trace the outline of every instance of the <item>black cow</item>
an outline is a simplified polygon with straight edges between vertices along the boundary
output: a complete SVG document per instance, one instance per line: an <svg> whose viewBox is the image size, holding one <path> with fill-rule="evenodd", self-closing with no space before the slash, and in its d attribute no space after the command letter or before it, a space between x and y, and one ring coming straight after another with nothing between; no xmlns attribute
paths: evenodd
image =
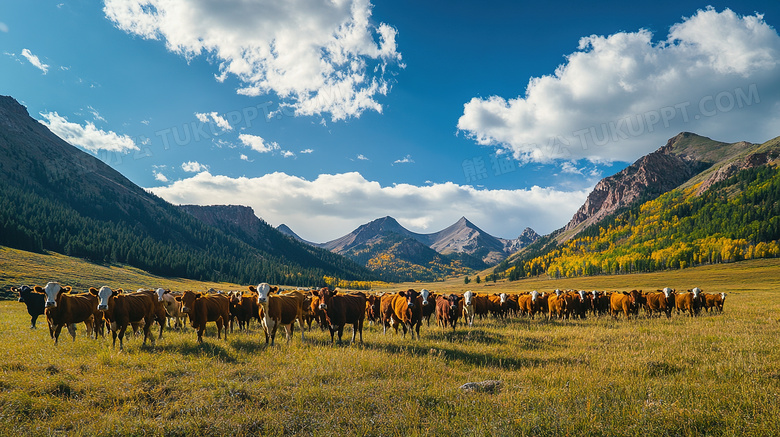
<svg viewBox="0 0 780 437"><path fill-rule="evenodd" d="M41 293L37 292L32 288L26 285L24 285L19 288L11 287L11 290L18 293L18 301L25 303L28 313L31 317L31 329L36 329L36 322L38 317L44 314L45 308L46 297L45 293Z"/></svg>

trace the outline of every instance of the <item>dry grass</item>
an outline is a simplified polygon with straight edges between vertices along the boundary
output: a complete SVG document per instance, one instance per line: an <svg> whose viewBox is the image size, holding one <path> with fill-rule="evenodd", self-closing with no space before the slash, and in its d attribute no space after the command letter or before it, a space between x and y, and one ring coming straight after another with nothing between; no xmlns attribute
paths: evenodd
<svg viewBox="0 0 780 437"><path fill-rule="evenodd" d="M210 326L203 345L197 345L195 330L169 331L154 347L142 347L140 337L128 340L124 354L111 348L109 339L87 339L81 326L75 343L66 339L55 348L45 329L30 330L23 303L0 301L0 435L324 435L508 435L560 436L565 435L692 435L761 436L780 435L780 318L779 263L765 260L662 274L586 278L578 288L616 289L700 286L706 290L729 292L723 314L623 322L604 317L579 321L477 320L475 328L460 327L455 331L423 326L421 340L413 341L367 326L362 346L330 346L329 335L314 329L302 343L298 332L290 345L265 346L259 326L217 341L215 328ZM531 281L491 286L478 291L569 288L573 283L562 281ZM504 388L498 393L461 393L457 388L465 382L501 379ZM455 291L466 289L454 283L413 285ZM16 285L26 281L11 278Z"/></svg>

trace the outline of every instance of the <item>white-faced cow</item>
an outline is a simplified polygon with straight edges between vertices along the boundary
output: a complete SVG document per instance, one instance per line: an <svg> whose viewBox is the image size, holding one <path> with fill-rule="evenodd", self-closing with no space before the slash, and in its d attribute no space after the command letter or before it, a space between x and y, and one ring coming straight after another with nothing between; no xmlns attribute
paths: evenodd
<svg viewBox="0 0 780 437"><path fill-rule="evenodd" d="M120 343L120 350L123 350L123 341L126 329L132 323L144 322L143 329L144 337L143 346L149 337L153 343L155 339L151 333L151 327L155 319L155 312L157 304L156 299L152 293L124 293L122 289L112 289L108 286L102 286L99 290L91 287L89 292L98 298L97 309L102 311L112 333L114 348L118 336Z"/></svg>
<svg viewBox="0 0 780 437"><path fill-rule="evenodd" d="M346 294L340 293L336 290L330 291L326 286L317 291L312 291L312 295L317 295L320 299L319 307L325 314L326 320L331 336L331 341L334 342L334 333L338 332L338 342L341 343L344 326L347 324L352 324L352 336L351 343L355 342L357 332L360 342L362 343L362 333L363 325L366 313L365 309L367 300L365 293L359 292Z"/></svg>
<svg viewBox="0 0 780 437"><path fill-rule="evenodd" d="M266 283L261 283L257 287L249 286L250 291L257 294L257 302L260 308L260 316L266 338L266 343L274 344L275 335L279 325L283 325L285 329L287 343L291 342L294 329L294 323L296 320L301 331L301 339L304 340L304 328L303 307L305 298L302 293L295 291L282 295L276 294L279 287L272 287Z"/></svg>
<svg viewBox="0 0 780 437"><path fill-rule="evenodd" d="M45 293L46 297L45 305L52 335L56 345L62 328L66 325L70 334L75 342L75 324L84 322L87 328L87 332L92 333L95 317L100 315L97 309L97 298L89 293L69 294L73 287L68 286L62 287L58 282L50 282L43 288L36 286L35 291Z"/></svg>

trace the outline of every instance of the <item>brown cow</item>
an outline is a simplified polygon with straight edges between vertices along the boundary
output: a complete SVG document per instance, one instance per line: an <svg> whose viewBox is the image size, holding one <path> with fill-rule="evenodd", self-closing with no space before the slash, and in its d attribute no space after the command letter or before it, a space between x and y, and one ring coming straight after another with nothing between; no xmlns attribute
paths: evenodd
<svg viewBox="0 0 780 437"><path fill-rule="evenodd" d="M435 313L436 309L436 294L426 289L423 289L419 292L422 299L421 317L426 321L426 325L430 327L430 317Z"/></svg>
<svg viewBox="0 0 780 437"><path fill-rule="evenodd" d="M306 318L306 313L309 313L313 315L313 320L317 321L318 324L321 331L325 330L327 327L327 323L325 317L325 312L320 309L320 298L317 294L310 293L307 297L309 301L309 308L304 308L304 318ZM306 300L303 304L306 305Z"/></svg>
<svg viewBox="0 0 780 437"><path fill-rule="evenodd" d="M673 290L666 288L663 290L658 290L655 292L646 293L644 296L646 301L647 308L651 315L663 313L666 314L667 318L671 318L671 313L674 306L674 299Z"/></svg>
<svg viewBox="0 0 780 437"><path fill-rule="evenodd" d="M220 294L208 294L198 293L187 290L182 295L175 298L177 301L182 303L182 312L188 315L192 327L197 330L198 343L203 343L202 337L206 327L207 322L215 322L218 330L218 339L221 339L221 333L224 325L224 334L226 341L229 321L229 302L227 296Z"/></svg>
<svg viewBox="0 0 780 437"><path fill-rule="evenodd" d="M698 315L699 310L700 308L698 304L699 298L699 289L695 288L694 290L689 290L685 293L678 293L675 297L675 304L678 314L688 312L691 317Z"/></svg>
<svg viewBox="0 0 780 437"><path fill-rule="evenodd" d="M257 303L257 294L253 293L242 293L237 291L228 293L228 297L230 302L230 332L233 333L234 321L238 322L239 330L248 329L252 319L256 319L260 323L259 314L259 307Z"/></svg>
<svg viewBox="0 0 780 437"><path fill-rule="evenodd" d="M304 328L303 307L305 298L303 294L297 291L293 291L283 295L273 294L278 291L278 287L272 287L266 283L261 283L257 287L249 286L249 290L257 294L257 302L260 307L260 315L266 338L266 344L270 343L273 347L277 329L280 324L284 326L286 335L287 343L291 342L294 329L294 322L297 320L301 333L301 340L304 341Z"/></svg>
<svg viewBox="0 0 780 437"><path fill-rule="evenodd" d="M462 297L453 293L448 295L440 295L436 297L436 314L438 326L444 328L449 326L455 331L460 312L459 310Z"/></svg>
<svg viewBox="0 0 780 437"><path fill-rule="evenodd" d="M395 294L382 296L382 317L385 334L388 324L391 324L397 334L399 324L403 327L404 338L408 330L410 331L413 339L416 334L418 340L420 336L419 332L422 320L421 315L422 299L418 292L412 289L405 291L400 291Z"/></svg>
<svg viewBox="0 0 780 437"><path fill-rule="evenodd" d="M59 335L63 326L67 326L69 332L75 342L75 324L84 322L87 328L87 332L92 333L97 310L97 299L89 293L68 294L73 289L69 286L63 287L57 282L49 282L44 289L36 285L34 291L46 293L46 300L45 304L47 319L50 325L50 333L57 344Z"/></svg>
<svg viewBox="0 0 780 437"><path fill-rule="evenodd" d="M368 324L373 324L378 321L381 321L381 295L370 295L367 297L366 308L366 317L370 323Z"/></svg>
<svg viewBox="0 0 780 437"><path fill-rule="evenodd" d="M516 317L520 309L519 304L519 296L515 294L507 295L506 301L502 304L502 310L505 315L513 317Z"/></svg>
<svg viewBox="0 0 780 437"><path fill-rule="evenodd" d="M632 296L627 292L614 292L609 295L610 299L610 307L613 318L617 318L617 315L622 311L626 319L629 320L632 312L633 304Z"/></svg>
<svg viewBox="0 0 780 437"><path fill-rule="evenodd" d="M351 343L355 343L356 333L359 334L360 341L362 344L362 332L365 315L365 311L367 299L365 293L361 292L342 294L335 290L331 292L326 286L317 291L311 292L320 297L320 303L319 308L325 313L327 325L331 335L331 341L334 342L334 333L338 331L338 343L342 342L343 329L346 324L352 324L352 336Z"/></svg>
<svg viewBox="0 0 780 437"><path fill-rule="evenodd" d="M717 310L722 313L723 308L723 304L725 300L726 293L721 293L715 294L702 292L701 295L704 303L703 307L707 313L710 309Z"/></svg>
<svg viewBox="0 0 780 437"><path fill-rule="evenodd" d="M487 296L487 312L497 318L503 318L503 304L507 298L505 293L499 294L495 293Z"/></svg>
<svg viewBox="0 0 780 437"><path fill-rule="evenodd" d="M123 350L123 340L125 332L131 322L144 322L143 328L144 336L143 345L146 345L147 337L154 343L154 338L150 331L152 325L155 320L157 303L153 293L136 293L124 294L122 289L112 290L109 286L104 286L99 289L90 288L88 292L98 298L96 308L102 312L112 333L114 348L118 337L120 341L120 350Z"/></svg>
<svg viewBox="0 0 780 437"><path fill-rule="evenodd" d="M564 297L563 298L564 293L560 290L556 289L554 293L550 294L548 300L548 315L547 319L550 320L555 316L557 318L563 318L565 314L566 308L566 303Z"/></svg>
<svg viewBox="0 0 780 437"><path fill-rule="evenodd" d="M474 315L480 317L480 320L489 314L490 302L487 295L481 294L474 294L472 301L474 308Z"/></svg>

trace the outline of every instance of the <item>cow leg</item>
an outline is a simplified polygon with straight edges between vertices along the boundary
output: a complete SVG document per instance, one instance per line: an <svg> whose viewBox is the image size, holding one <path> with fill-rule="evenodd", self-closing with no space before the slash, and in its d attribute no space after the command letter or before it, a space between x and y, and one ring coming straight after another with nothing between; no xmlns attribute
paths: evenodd
<svg viewBox="0 0 780 437"><path fill-rule="evenodd" d="M338 343L340 344L342 343L342 339L344 326L343 324L338 326Z"/></svg>
<svg viewBox="0 0 780 437"><path fill-rule="evenodd" d="M198 326L197 336L198 340L198 343L203 343L203 339L202 337L205 330L205 323L203 323Z"/></svg>
<svg viewBox="0 0 780 437"><path fill-rule="evenodd" d="M305 333L303 332L305 331L304 326L304 322L301 317L297 318L298 325L300 329L301 333L301 339L302 343L305 339L304 336Z"/></svg>
<svg viewBox="0 0 780 437"><path fill-rule="evenodd" d="M55 345L59 344L58 343L58 338L62 329L62 327L65 325L59 324L54 327L53 333L53 337L55 341Z"/></svg>
<svg viewBox="0 0 780 437"><path fill-rule="evenodd" d="M67 328L68 332L71 336L73 341L75 341L76 335L76 328L75 324L67 324Z"/></svg>
<svg viewBox="0 0 780 437"><path fill-rule="evenodd" d="M36 323L38 316L37 314L31 316L31 324L30 329L36 329Z"/></svg>
<svg viewBox="0 0 780 437"><path fill-rule="evenodd" d="M114 330L114 347L115 345L116 339L118 336L120 343L120 351L124 350L123 349L123 341L127 328L127 324L123 323L119 328L118 333Z"/></svg>

